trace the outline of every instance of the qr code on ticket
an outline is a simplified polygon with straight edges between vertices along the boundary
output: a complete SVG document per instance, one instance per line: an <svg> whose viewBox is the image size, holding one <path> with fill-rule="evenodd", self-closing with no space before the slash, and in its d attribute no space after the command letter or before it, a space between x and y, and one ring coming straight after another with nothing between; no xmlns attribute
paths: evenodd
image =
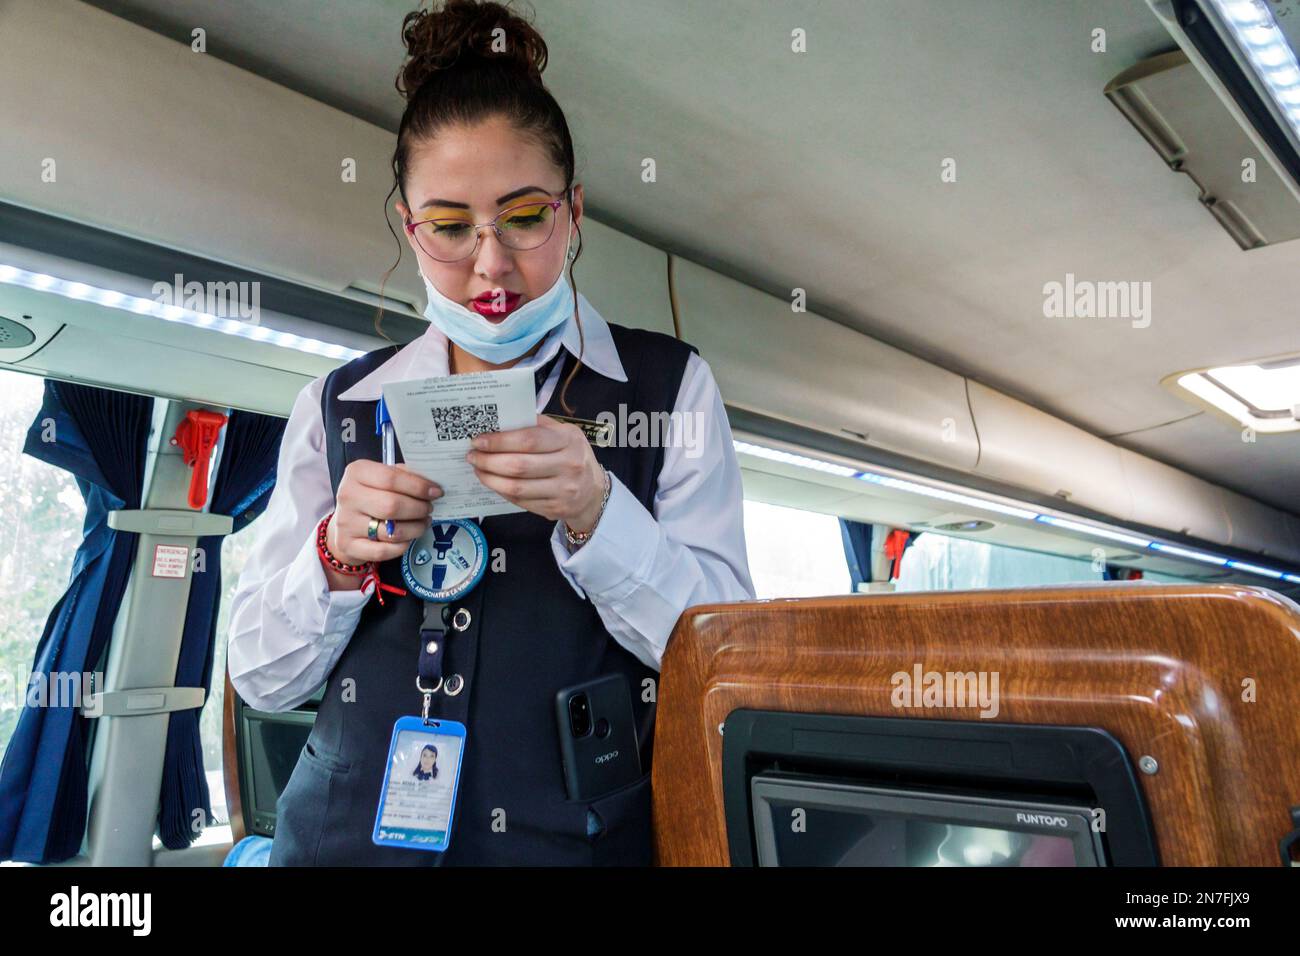
<svg viewBox="0 0 1300 956"><path fill-rule="evenodd" d="M499 430L497 403L484 404L461 405L432 408L432 412L437 440L442 441L465 440L484 432Z"/></svg>

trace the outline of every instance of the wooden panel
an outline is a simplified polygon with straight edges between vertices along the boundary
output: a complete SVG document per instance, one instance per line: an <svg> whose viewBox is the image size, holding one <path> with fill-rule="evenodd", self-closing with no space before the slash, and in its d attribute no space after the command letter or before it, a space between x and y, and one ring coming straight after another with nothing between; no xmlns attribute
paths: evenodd
<svg viewBox="0 0 1300 956"><path fill-rule="evenodd" d="M228 672L224 676L225 684L223 714L223 777L230 823L232 830L232 843L237 843L247 835L244 823L239 783L238 758L236 742L235 713L235 703L237 691L233 688Z"/></svg>
<svg viewBox="0 0 1300 956"><path fill-rule="evenodd" d="M1290 829L1288 808L1300 802L1300 720L1295 691L1300 685L1300 606L1267 589L1228 585L1154 585L1135 582L1012 590L871 595L702 605L683 613L665 655L659 694L653 780L657 862L666 865L728 865L719 727L735 708L940 720L978 718L978 708L900 709L891 704L891 675L921 665L924 671L998 671L1000 698L997 722L1091 726L1113 733L1134 760L1149 754L1160 764L1156 775L1137 774L1150 808L1161 859L1165 865L1278 865L1278 842ZM1254 681L1256 701L1243 700L1246 680Z"/></svg>

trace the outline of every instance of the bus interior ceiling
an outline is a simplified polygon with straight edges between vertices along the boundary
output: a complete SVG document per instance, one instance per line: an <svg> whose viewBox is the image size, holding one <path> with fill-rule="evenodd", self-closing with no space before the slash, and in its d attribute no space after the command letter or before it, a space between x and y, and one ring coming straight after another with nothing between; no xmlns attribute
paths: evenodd
<svg viewBox="0 0 1300 956"><path fill-rule="evenodd" d="M977 539L1086 560L1100 540L1086 528L1122 531L1287 571L1284 579L1127 546L1108 548L1108 561L1189 577L1262 584L1293 594L1300 560L1300 431L1255 434L1163 383L1180 371L1286 357L1300 348L1292 309L1300 294L1293 247L1282 241L1244 251L1197 199L1197 184L1170 171L1102 90L1123 71L1177 46L1146 3L949 3L900 8L884 1L803 5L794 24L780 5L747 5L742 27L710 5L659 6L610 0L535 4L557 66L546 80L569 105L588 206L577 286L617 321L677 334L701 348L729 405L749 499L898 527L948 529L995 515ZM388 151L401 109L392 82L394 3L340 5L319 19L311 1L11 0L0 9L0 119L19 147L0 154L0 264L145 299L170 276L261 284L261 328L339 348L286 347L278 336L227 335L82 295L0 283L0 314L31 329L31 343L0 353L8 368L202 404L286 414L298 389L348 356L384 344L370 324L382 289L388 332L401 342L419 335L422 289L410 256L380 285L399 248L380 218L391 178ZM1049 315L1050 286L1131 283L1128 315ZM29 174L47 154L59 160L58 188ZM208 52L193 53L191 30L203 22ZM806 36L806 52L792 52L792 28Z"/></svg>

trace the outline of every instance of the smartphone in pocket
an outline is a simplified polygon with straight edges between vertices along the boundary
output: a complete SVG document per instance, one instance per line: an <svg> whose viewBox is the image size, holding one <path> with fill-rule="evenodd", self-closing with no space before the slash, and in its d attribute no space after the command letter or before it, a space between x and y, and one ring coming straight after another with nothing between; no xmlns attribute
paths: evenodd
<svg viewBox="0 0 1300 956"><path fill-rule="evenodd" d="M612 674L561 689L555 697L557 723L567 794L570 800L594 799L635 781L642 773L630 690L626 678L620 674Z"/></svg>

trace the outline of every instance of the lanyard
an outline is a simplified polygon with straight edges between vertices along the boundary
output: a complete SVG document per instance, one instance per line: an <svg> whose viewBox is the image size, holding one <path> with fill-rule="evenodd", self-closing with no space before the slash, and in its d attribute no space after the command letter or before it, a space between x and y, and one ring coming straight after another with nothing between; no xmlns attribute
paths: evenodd
<svg viewBox="0 0 1300 956"><path fill-rule="evenodd" d="M423 619L420 631L420 643L416 685L423 696L422 719L426 725L431 723L429 716L433 694L441 688L443 683L442 665L446 644L447 631L442 616L444 605L425 601L423 609Z"/></svg>

